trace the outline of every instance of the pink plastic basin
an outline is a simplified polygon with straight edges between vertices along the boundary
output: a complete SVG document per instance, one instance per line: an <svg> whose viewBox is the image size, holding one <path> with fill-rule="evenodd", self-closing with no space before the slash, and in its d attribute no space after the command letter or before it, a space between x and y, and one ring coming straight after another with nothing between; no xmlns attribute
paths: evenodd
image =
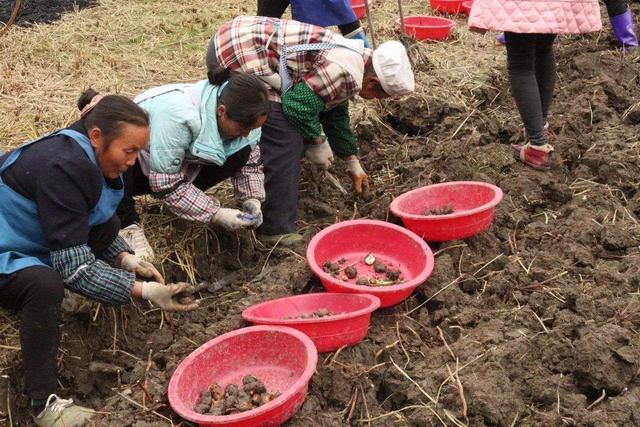
<svg viewBox="0 0 640 427"><path fill-rule="evenodd" d="M462 10L462 3L466 0L430 0L430 5L432 9L441 12L453 14L459 14Z"/></svg>
<svg viewBox="0 0 640 427"><path fill-rule="evenodd" d="M417 15L415 16L407 16L404 18L405 34L414 37L418 40L443 40L448 38L452 29L455 25L455 22L446 18L422 15ZM400 19L396 19L397 26L401 28Z"/></svg>
<svg viewBox="0 0 640 427"><path fill-rule="evenodd" d="M168 394L170 405L177 414L189 421L197 423L201 426L231 426L236 427L273 426L280 425L294 414L302 404L307 394L308 383L316 368L317 360L317 351L311 340L303 333L288 327L268 325L243 328L217 337L201 346L184 359L176 369L169 383ZM280 396L267 404L246 412L224 416L201 415L192 410L201 391L215 382L224 388L228 383L242 384L242 378L250 373L262 381L270 393L281 392Z"/></svg>
<svg viewBox="0 0 640 427"><path fill-rule="evenodd" d="M244 319L255 324L283 325L297 329L309 336L319 352L333 351L343 346L350 345L360 342L366 335L370 323L371 313L380 307L380 300L373 295L363 294L316 293L287 297L268 301L252 306L244 310L242 314ZM333 315L320 318L300 319L293 318L303 314L312 313L323 309L329 310Z"/></svg>
<svg viewBox="0 0 640 427"><path fill-rule="evenodd" d="M380 299L382 308L397 304L407 298L415 288L425 282L433 270L434 258L431 250L427 244L413 233L399 226L382 221L361 219L337 223L321 231L313 237L307 249L307 260L313 273L319 277L326 290L330 292L353 293L364 293L376 296ZM323 264L328 260L334 262L342 258L346 260L345 266L355 262L359 277L372 274L373 267L365 265L362 261L370 252L378 260L400 271L405 282L395 285L373 287L340 280L323 271Z"/></svg>
<svg viewBox="0 0 640 427"><path fill-rule="evenodd" d="M461 11L467 15L470 15L471 10L473 3L473 1L471 0L467 0L462 3L462 7Z"/></svg>
<svg viewBox="0 0 640 427"><path fill-rule="evenodd" d="M460 181L430 185L413 190L401 195L394 199L390 206L391 212L400 218L407 228L428 241L446 241L467 238L487 229L492 222L496 205L502 200L503 194L502 190L497 186L482 182ZM423 214L429 209L440 209L448 205L453 208L454 212L446 215L428 215Z"/></svg>
<svg viewBox="0 0 640 427"><path fill-rule="evenodd" d="M363 0L350 0L351 5L357 19L362 19L366 14L366 8L365 1Z"/></svg>

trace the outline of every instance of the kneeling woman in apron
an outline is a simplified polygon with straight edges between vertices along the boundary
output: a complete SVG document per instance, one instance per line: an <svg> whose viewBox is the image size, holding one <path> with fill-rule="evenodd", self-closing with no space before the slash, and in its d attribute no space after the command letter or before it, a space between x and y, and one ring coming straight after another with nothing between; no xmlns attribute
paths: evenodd
<svg viewBox="0 0 640 427"><path fill-rule="evenodd" d="M159 198L174 213L184 219L215 224L230 230L258 227L262 222L261 203L264 199L264 176L258 144L261 134L260 128L267 118L270 108L267 92L262 81L253 76L223 69L213 77L211 82L205 80L192 84L172 84L151 89L138 96L135 100L150 117L150 139L148 148L141 151L135 164L125 175L125 196L118 210L123 229L121 235L135 250L147 259L153 259L153 252L138 222L139 217L135 210L133 196L151 194ZM221 207L219 201L204 192L227 178L231 178L236 198L242 210Z"/></svg>
<svg viewBox="0 0 640 427"><path fill-rule="evenodd" d="M26 381L26 391L32 402L35 423L40 426L84 425L91 416L92 411L74 404L72 400L57 398L57 353L59 342L60 307L65 288L106 305L122 305L128 303L132 296L148 300L164 310L188 311L196 308L199 304L181 305L172 297L185 290L185 285L163 285L164 279L155 267L137 257L118 234L120 223L115 211L124 194L121 173L134 164L137 153L147 144L149 134L147 114L126 97L112 95L102 96L89 88L80 98L81 119L70 126L0 155L0 307L20 311L20 338ZM151 280L147 282L136 281L136 274Z"/></svg>

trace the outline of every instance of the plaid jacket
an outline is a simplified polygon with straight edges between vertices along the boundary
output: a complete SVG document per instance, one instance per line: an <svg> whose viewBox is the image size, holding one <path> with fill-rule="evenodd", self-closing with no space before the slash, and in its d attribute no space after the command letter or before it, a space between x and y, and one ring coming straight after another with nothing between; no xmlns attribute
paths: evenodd
<svg viewBox="0 0 640 427"><path fill-rule="evenodd" d="M135 274L111 266L120 252L132 252L122 237L118 235L102 255L102 259L97 259L87 244L80 245L51 252L51 260L53 269L59 272L63 278L66 287L75 292L109 306L122 305L129 302L135 278Z"/></svg>
<svg viewBox="0 0 640 427"><path fill-rule="evenodd" d="M318 43L333 43L338 35L324 28L295 21L263 17L241 16L228 23L223 25L214 36L213 41L218 62L225 67L262 77L279 79L279 58L283 46L290 47L303 44ZM341 66L326 59L327 50L289 53L287 57L287 66L294 84L304 82L323 100L326 110L343 103L357 94L363 82L359 82ZM280 95L269 86L270 101L281 102ZM366 49L362 59L367 64L372 54L371 49Z"/></svg>
<svg viewBox="0 0 640 427"><path fill-rule="evenodd" d="M189 220L210 223L221 207L219 201L205 194L205 192L196 187L192 182L195 177L187 177L182 171L174 174L162 173L150 171L149 176L149 181L152 192L157 194L173 213L180 217ZM264 176L260 149L257 145L251 152L246 164L231 177L236 200L242 202L253 197L263 202L265 198L264 181Z"/></svg>

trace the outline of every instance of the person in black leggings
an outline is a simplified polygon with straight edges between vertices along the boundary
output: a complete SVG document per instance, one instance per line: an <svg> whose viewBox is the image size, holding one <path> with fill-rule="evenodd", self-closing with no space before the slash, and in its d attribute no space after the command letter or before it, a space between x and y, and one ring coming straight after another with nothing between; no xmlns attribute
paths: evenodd
<svg viewBox="0 0 640 427"><path fill-rule="evenodd" d="M542 169L548 169L552 161L553 149L549 143L549 135L547 117L554 93L556 70L556 65L553 47L556 35L552 34L519 33L505 32L507 52L507 65L514 99L524 123L528 144L512 146L516 158L535 168Z"/></svg>
<svg viewBox="0 0 640 427"><path fill-rule="evenodd" d="M614 35L622 47L627 50L636 48L638 45L638 40L634 22L633 15L623 0L603 0L605 4ZM498 44L505 45L505 33L500 33L496 39Z"/></svg>
<svg viewBox="0 0 640 427"><path fill-rule="evenodd" d="M507 52L507 65L514 99L524 124L527 142L523 145L512 145L515 158L534 168L545 170L553 164L553 148L550 144L550 135L547 119L554 92L556 79L556 64L553 45L556 38L555 34L520 33L504 32ZM626 49L637 45L631 14L622 0L605 0L616 36Z"/></svg>
<svg viewBox="0 0 640 427"><path fill-rule="evenodd" d="M309 19L309 15L315 15L312 13L307 13L303 14L301 19L296 17L298 8L302 9L302 6L298 6L299 2L293 1L292 8L292 14L294 18L306 23L325 27L337 24L341 34L347 38L360 39L364 41L365 47L369 47L369 43L358 19L348 22L342 23L335 20L339 18L325 16L327 17L320 16L316 19ZM257 0L257 16L271 17L280 19L291 2L288 0ZM350 11L335 10L335 14L346 16L347 12L351 13L351 8L348 0L340 1L325 1L324 7L342 8L348 8ZM314 0L305 5L306 8L314 8L319 0ZM351 18L356 18L353 14Z"/></svg>

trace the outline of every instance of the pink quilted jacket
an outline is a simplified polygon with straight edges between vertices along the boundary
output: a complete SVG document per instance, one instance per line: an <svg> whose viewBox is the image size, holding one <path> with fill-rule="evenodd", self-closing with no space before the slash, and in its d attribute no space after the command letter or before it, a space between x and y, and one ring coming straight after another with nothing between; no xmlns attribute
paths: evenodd
<svg viewBox="0 0 640 427"><path fill-rule="evenodd" d="M474 0L469 19L469 27L473 30L487 30L506 31L518 33L539 33L572 34L592 32L600 30L602 25L598 0Z"/></svg>

